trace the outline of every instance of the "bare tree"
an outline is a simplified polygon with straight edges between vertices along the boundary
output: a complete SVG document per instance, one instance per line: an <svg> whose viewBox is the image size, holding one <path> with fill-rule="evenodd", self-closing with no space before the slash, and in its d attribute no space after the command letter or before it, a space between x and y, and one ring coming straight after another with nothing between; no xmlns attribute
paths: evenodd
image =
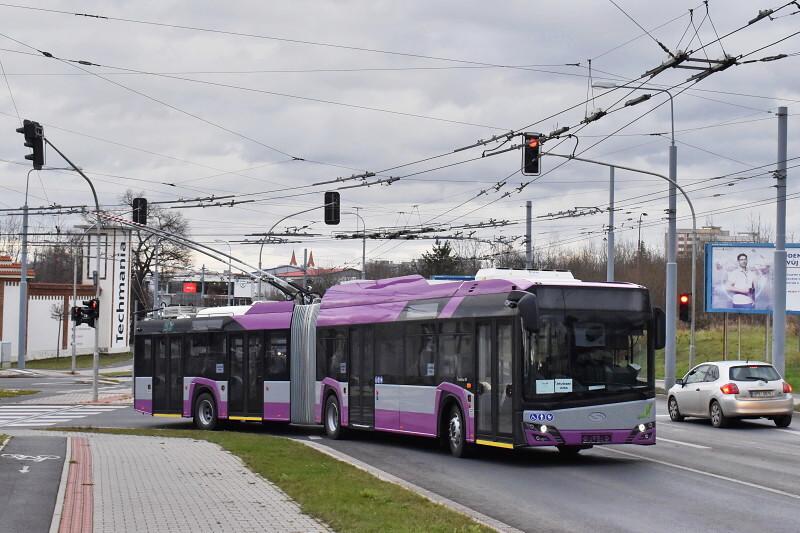
<svg viewBox="0 0 800 533"><path fill-rule="evenodd" d="M18 261L21 248L21 239L20 239L22 224L21 218L14 215L0 217L0 254L10 256L14 261Z"/></svg>
<svg viewBox="0 0 800 533"><path fill-rule="evenodd" d="M60 353L61 337L63 322L65 318L65 311L64 307L62 303L53 303L50 308L50 317L58 322L58 329L56 351L56 358L59 358Z"/></svg>
<svg viewBox="0 0 800 533"><path fill-rule="evenodd" d="M191 263L192 258L190 249L184 245L163 239L149 232L140 230L132 230L132 268L134 301L139 309L152 309L152 295L144 290L144 279L153 272L153 268L156 261L156 247L158 251L157 259L159 272L168 278L174 271L187 268ZM148 226L152 227L179 237L189 237L189 224L180 212L162 208L149 204L148 209ZM146 196L145 192L135 193L129 189L120 200L124 203L132 207L133 198Z"/></svg>

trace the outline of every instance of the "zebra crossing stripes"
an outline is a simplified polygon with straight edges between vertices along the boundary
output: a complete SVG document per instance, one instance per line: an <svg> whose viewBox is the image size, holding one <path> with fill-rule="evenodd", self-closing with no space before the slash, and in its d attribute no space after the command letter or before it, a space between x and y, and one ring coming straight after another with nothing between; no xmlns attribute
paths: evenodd
<svg viewBox="0 0 800 533"><path fill-rule="evenodd" d="M87 417L115 411L127 407L123 405L17 405L0 406L0 427L46 427Z"/></svg>

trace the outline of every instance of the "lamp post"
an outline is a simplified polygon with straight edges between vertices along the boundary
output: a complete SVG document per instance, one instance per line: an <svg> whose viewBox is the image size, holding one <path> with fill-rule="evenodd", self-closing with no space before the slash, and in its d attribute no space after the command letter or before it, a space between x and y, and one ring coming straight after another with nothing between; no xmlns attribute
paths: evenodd
<svg viewBox="0 0 800 533"><path fill-rule="evenodd" d="M318 209L321 206L316 206L311 208L300 211L287 215L275 222L272 226L266 233L261 241L259 252L259 260L258 264L259 276L259 280L258 289L259 297L261 297L262 282L261 280L262 264L262 260L263 248L266 240L278 224L291 217Z"/></svg>
<svg viewBox="0 0 800 533"><path fill-rule="evenodd" d="M638 221L638 227L637 250L637 256L639 265L639 269L641 267L640 262L641 264L641 251L642 245L641 236L641 232L642 216L648 216L648 214L643 212L644 213L640 213Z"/></svg>
<svg viewBox="0 0 800 533"><path fill-rule="evenodd" d="M227 245L229 249L228 260L228 272L227 295L227 304L228 306L232 305L231 282L232 284L232 269L231 262L232 250L230 242L223 240L219 239L215 239L215 243L216 242L222 243Z"/></svg>
<svg viewBox="0 0 800 533"><path fill-rule="evenodd" d="M548 155L611 167L654 176L667 181L674 185L681 193L689 206L692 216L692 236L693 242L697 242L696 219L696 215L693 204L685 190L672 179L664 175L649 171L593 160L577 157L570 155L566 155L549 152L543 155ZM666 379L670 374L674 382L675 370L675 358L669 359L665 350L665 387L667 386ZM696 260L695 245L692 248L692 265L694 270L694 261ZM692 291L694 294L695 288L695 277L692 276ZM668 305L671 300L667 300ZM671 368L667 365L672 364ZM675 303L673 300L673 308Z"/></svg>
<svg viewBox="0 0 800 533"><path fill-rule="evenodd" d="M366 279L365 248L366 244L366 228L364 220L362 216L358 212L362 208L358 207L354 207L356 212L347 212L342 214L350 214L354 215L359 218L362 224L363 231L362 232L362 271L361 278L362 280Z"/></svg>
<svg viewBox="0 0 800 533"><path fill-rule="evenodd" d="M669 198L666 279L666 334L665 357L665 386L668 390L674 383L675 379L676 345L676 333L677 263L676 258L677 252L676 201L677 166L677 151L674 134L674 99L672 94L669 90L655 87L649 87L600 82L592 85L596 88L624 88L653 91L668 94L670 103L671 135L671 143L669 149ZM695 358L695 302L691 307L689 359L692 366ZM692 245L692 270L691 274L692 282L692 298L696 300L696 239ZM625 106L636 105L649 99L651 95L643 95L625 102Z"/></svg>

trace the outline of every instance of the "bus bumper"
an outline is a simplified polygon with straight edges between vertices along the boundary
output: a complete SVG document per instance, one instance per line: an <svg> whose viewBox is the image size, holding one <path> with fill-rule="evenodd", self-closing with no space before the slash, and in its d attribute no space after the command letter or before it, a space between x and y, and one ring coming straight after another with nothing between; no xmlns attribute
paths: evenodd
<svg viewBox="0 0 800 533"><path fill-rule="evenodd" d="M656 440L656 433L655 422L646 424L642 432L638 425L630 429L598 430L566 430L560 431L554 426L541 425L525 423L524 428L525 443L529 446L578 446L612 444L623 444L654 445Z"/></svg>

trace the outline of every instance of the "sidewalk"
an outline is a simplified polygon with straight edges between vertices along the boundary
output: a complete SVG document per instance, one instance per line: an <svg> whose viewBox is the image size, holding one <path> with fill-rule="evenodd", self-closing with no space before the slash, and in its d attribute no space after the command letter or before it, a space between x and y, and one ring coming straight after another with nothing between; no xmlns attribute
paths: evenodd
<svg viewBox="0 0 800 533"><path fill-rule="evenodd" d="M60 518L57 531L86 533L162 531L211 531L220 532L265 531L297 532L330 531L325 525L302 513L298 505L274 485L247 469L239 459L212 443L184 438L173 438L74 433L70 433L71 460L68 473L62 481L64 488L63 502L54 511Z"/></svg>

